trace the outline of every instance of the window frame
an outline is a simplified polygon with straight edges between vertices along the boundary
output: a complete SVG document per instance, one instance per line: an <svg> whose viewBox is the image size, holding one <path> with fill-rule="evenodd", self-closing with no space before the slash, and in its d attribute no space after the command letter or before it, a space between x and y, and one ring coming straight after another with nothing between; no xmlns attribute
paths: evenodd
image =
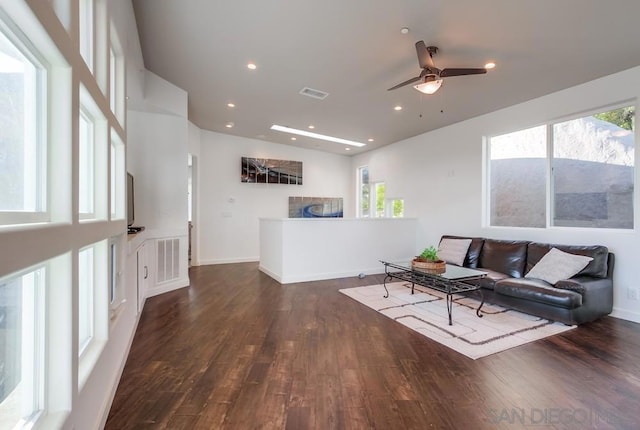
<svg viewBox="0 0 640 430"><path fill-rule="evenodd" d="M125 166L125 147L122 140L113 127L110 134L109 171L110 178L109 183L110 189L109 193L110 199L110 208L109 212L111 220L126 220L126 201L125 178L126 173Z"/></svg>
<svg viewBox="0 0 640 430"><path fill-rule="evenodd" d="M46 407L45 402L46 382L45 365L47 353L47 348L45 338L48 330L47 305L46 293L49 273L48 268L48 263L44 262L19 271L0 278L0 284L4 285L19 279L22 284L26 276L33 276L32 291L22 291L23 285L20 286L22 295L21 306L22 321L20 338L23 340L29 336L28 330L34 339L27 345L23 341L21 355L23 364L25 352L31 355L29 369L21 368L21 379L18 384L22 383L26 376L24 389L30 394L31 412L27 415L19 418L18 423L22 422L23 424L35 423L44 412ZM29 298L33 299L31 306L25 311L24 304ZM22 398L19 403L25 405ZM30 374L24 375L30 369ZM30 315L30 321L26 321Z"/></svg>
<svg viewBox="0 0 640 430"><path fill-rule="evenodd" d="M30 198L34 201L32 210L0 211L0 226L48 222L52 219L49 202L51 198L50 194L48 153L49 95L49 87L51 80L51 69L41 53L11 19L0 12L0 31L4 37L19 52L21 56L33 66L33 76L31 84L25 90L25 94L32 92L32 100L33 106L28 107L31 112L29 116L36 125L31 137L27 137L30 130L22 130L26 134L23 139L29 142L30 150L36 154L31 170L23 172L23 177L29 180L35 176L34 188L28 191L23 189L23 193L35 193ZM29 151L25 146L23 141L23 152ZM26 114L23 123L29 122Z"/></svg>
<svg viewBox="0 0 640 430"><path fill-rule="evenodd" d="M359 218L367 218L371 217L371 187L369 179L369 165L364 165L357 168L356 173L357 177L356 194L356 216ZM364 200L363 197L364 186L367 189L369 194L368 199ZM366 184L363 180L363 173L366 169L367 175L367 181ZM366 212L363 207L365 202L369 205Z"/></svg>
<svg viewBox="0 0 640 430"><path fill-rule="evenodd" d="M386 216L387 201L385 197L386 193L386 183L383 181L377 181L373 182L369 181L370 191L370 208L373 208L374 212L369 216L372 218L382 218ZM382 195L380 199L378 197L378 191L381 186L383 189ZM381 206L380 210L378 206Z"/></svg>
<svg viewBox="0 0 640 430"><path fill-rule="evenodd" d="M108 303L107 290L108 268L107 248L109 240L105 239L82 248L78 252L78 308L82 306L81 298L82 278L80 273L82 261L80 257L82 252L91 249L92 253L91 257L92 271L89 275L91 282L89 289L91 299L89 304L90 314L88 321L91 326L91 334L82 345L80 336L82 323L81 318L82 312L78 309L78 387L82 390L108 340Z"/></svg>
<svg viewBox="0 0 640 430"><path fill-rule="evenodd" d="M96 149L96 128L95 123L90 113L81 104L79 114L79 129L78 172L78 212L80 220L95 219L96 215ZM83 120L86 125L85 133L83 133ZM87 205L87 210L83 210L83 205ZM84 178L83 172L87 172ZM86 198L86 202L82 201Z"/></svg>
<svg viewBox="0 0 640 430"><path fill-rule="evenodd" d="M83 116L90 122L92 130L92 141L89 145L92 149L93 176L92 177L92 201L93 212L81 212L80 203L81 164L84 160L80 157L81 153L80 149L82 145L81 127L78 125L78 147L79 151L78 164L78 181L76 186L78 199L78 213L79 221L83 222L91 220L106 220L108 213L108 206L110 198L108 194L108 181L109 155L107 147L108 135L108 123L95 101L88 90L84 85L80 85L79 125Z"/></svg>
<svg viewBox="0 0 640 430"><path fill-rule="evenodd" d="M124 128L125 116L125 73L124 56L121 42L115 28L114 24L110 21L109 26L109 43L107 48L109 83L108 98L110 108L118 123Z"/></svg>
<svg viewBox="0 0 640 430"><path fill-rule="evenodd" d="M559 124L629 107L634 107L637 116L638 103L636 99L632 99L575 113L550 120L543 123L497 134L488 135L483 138L483 160L484 172L483 201L484 207L483 226L488 228L533 229L581 229L597 231L620 231L624 232L635 231L637 227L635 220L637 208L633 207L633 213L631 219L631 228L559 225L554 224L555 215L554 164L555 160L554 153L554 126ZM541 126L545 128L546 149L545 162L546 166L545 175L545 225L540 227L532 226L498 225L492 224L491 177L491 139L497 137L531 129ZM635 182L637 167L634 162L633 169L634 186L633 188L632 203L636 201L638 192ZM634 139L634 150L638 146L635 138L636 134L635 126L633 131Z"/></svg>
<svg viewBox="0 0 640 430"><path fill-rule="evenodd" d="M78 8L79 32L79 41L80 45L79 50L81 55L92 74L95 73L95 5L95 0L79 0Z"/></svg>

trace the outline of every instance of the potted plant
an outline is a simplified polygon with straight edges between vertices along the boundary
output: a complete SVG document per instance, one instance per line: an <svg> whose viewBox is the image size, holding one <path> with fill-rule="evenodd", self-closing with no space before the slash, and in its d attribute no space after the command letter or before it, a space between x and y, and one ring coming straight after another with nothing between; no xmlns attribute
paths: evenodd
<svg viewBox="0 0 640 430"><path fill-rule="evenodd" d="M438 250L433 246L429 246L423 250L421 254L415 257L412 262L412 267L431 271L435 271L437 273L443 273L446 267L446 262L439 259L437 254Z"/></svg>

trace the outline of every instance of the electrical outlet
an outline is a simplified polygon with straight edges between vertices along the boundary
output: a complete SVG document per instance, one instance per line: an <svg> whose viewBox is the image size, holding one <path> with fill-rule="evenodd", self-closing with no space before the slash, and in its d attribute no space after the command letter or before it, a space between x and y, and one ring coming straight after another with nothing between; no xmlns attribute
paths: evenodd
<svg viewBox="0 0 640 430"><path fill-rule="evenodd" d="M637 288L629 287L628 290L628 299L633 300L639 300L639 295L638 290Z"/></svg>

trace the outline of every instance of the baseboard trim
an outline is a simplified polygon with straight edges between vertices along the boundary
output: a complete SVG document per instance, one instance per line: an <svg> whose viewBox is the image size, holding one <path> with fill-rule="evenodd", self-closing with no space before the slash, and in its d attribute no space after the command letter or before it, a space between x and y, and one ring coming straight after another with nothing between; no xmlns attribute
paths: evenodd
<svg viewBox="0 0 640 430"><path fill-rule="evenodd" d="M259 257L248 257L244 258L233 258L225 259L203 260L199 260L196 265L207 265L226 264L239 263L256 262L260 261Z"/></svg>
<svg viewBox="0 0 640 430"><path fill-rule="evenodd" d="M376 268L339 272L332 272L303 275L282 276L273 272L266 268L259 266L259 270L271 277L282 284L305 282L352 277L359 276L360 274L367 275L371 275L384 273L384 269L381 267Z"/></svg>
<svg viewBox="0 0 640 430"><path fill-rule="evenodd" d="M158 295L168 292L176 290L181 288L188 287L190 283L188 277L180 278L177 280L158 285L154 287L147 290L146 298L152 297Z"/></svg>
<svg viewBox="0 0 640 430"><path fill-rule="evenodd" d="M640 313L614 307L614 308L610 316L621 319L637 323L640 323Z"/></svg>

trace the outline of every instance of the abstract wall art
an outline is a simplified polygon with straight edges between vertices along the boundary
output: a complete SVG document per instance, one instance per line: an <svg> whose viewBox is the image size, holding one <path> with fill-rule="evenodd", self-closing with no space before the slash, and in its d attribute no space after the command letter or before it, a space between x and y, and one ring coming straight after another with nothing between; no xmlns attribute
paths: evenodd
<svg viewBox="0 0 640 430"><path fill-rule="evenodd" d="M307 197L289 197L289 218L339 218L343 217L343 198Z"/></svg>
<svg viewBox="0 0 640 430"><path fill-rule="evenodd" d="M241 182L248 183L269 183L288 184L303 185L302 162L298 161L266 159L261 158L241 157Z"/></svg>

